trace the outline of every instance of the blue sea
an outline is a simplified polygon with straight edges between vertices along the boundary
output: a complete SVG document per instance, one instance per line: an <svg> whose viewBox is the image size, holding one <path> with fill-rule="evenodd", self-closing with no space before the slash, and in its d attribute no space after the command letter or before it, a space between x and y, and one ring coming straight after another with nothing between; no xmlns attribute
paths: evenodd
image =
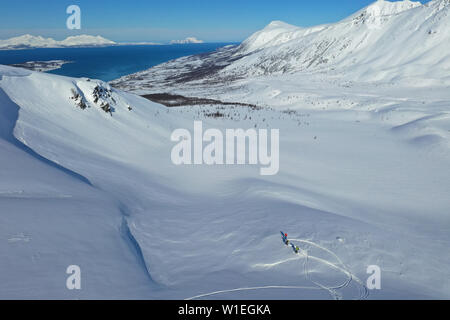
<svg viewBox="0 0 450 320"><path fill-rule="evenodd" d="M85 77L107 81L113 80L123 76L147 69L151 67L170 60L189 55L211 52L230 43L207 43L203 44L163 45L137 45L105 47L83 48L63 48L41 49L17 50L0 51L0 64L6 65L34 61L62 60L73 61L73 63L63 65L61 69L50 71L49 73L73 77Z"/></svg>

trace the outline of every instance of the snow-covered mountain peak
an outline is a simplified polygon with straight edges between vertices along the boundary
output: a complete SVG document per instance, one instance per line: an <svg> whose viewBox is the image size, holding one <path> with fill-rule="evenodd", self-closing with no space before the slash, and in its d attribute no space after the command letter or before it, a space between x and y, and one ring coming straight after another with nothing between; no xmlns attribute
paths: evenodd
<svg viewBox="0 0 450 320"><path fill-rule="evenodd" d="M275 28L283 28L290 29L294 28L295 29L300 28L295 26L279 20L275 20L271 22L265 27L265 30L267 30Z"/></svg>
<svg viewBox="0 0 450 320"><path fill-rule="evenodd" d="M258 49L272 45L277 45L288 41L292 39L294 34L299 31L304 29L281 21L271 21L265 28L258 32L257 32L243 42L241 46L242 49L248 52L256 51Z"/></svg>
<svg viewBox="0 0 450 320"><path fill-rule="evenodd" d="M422 6L421 2L411 1L407 0L394 2L382 0L379 0L374 2L368 6L362 9L351 16L347 20L351 20L357 23L361 22L369 27L373 27L378 28L382 26L384 22L388 20L392 16L397 15L408 10L418 7Z"/></svg>
<svg viewBox="0 0 450 320"><path fill-rule="evenodd" d="M345 19L335 23L305 28L300 28L280 22L274 22L245 40L233 57L242 57L221 71L222 74L231 74L241 77L300 72L307 70L318 70L329 72L335 70L345 71L354 75L355 79L386 80L414 77L437 78L441 81L448 81L449 53L448 46L450 19L450 0L435 0L425 5L409 0L394 2L381 0L373 3Z"/></svg>
<svg viewBox="0 0 450 320"><path fill-rule="evenodd" d="M419 1L412 1L406 0L393 2L384 0L378 0L368 6L364 10L367 14L376 15L390 15L397 14L402 12L422 5Z"/></svg>

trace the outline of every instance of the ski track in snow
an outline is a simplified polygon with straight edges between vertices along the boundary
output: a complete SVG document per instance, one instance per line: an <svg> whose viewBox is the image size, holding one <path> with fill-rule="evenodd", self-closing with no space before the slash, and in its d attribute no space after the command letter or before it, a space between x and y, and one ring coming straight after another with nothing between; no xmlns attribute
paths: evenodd
<svg viewBox="0 0 450 320"><path fill-rule="evenodd" d="M304 269L306 277L312 282L321 288L329 292L331 296L335 299L340 299L344 298L335 290L348 287L353 280L358 284L359 294L358 300L364 299L368 297L368 289L359 278L355 276L336 254L327 248L317 244L311 241L302 239L291 239L290 242L298 242L310 245L322 250L332 255L338 262L341 267L329 261L316 257L309 255L307 250L301 250L302 254L305 256ZM308 260L314 260L320 262L338 270L342 272L348 276L346 282L339 286L332 287L324 285L316 281L312 280L307 264Z"/></svg>
<svg viewBox="0 0 450 320"><path fill-rule="evenodd" d="M60 194L46 194L28 193L21 191L11 191L9 192L0 192L0 198L7 198L11 199L15 198L20 199L65 199L74 197L72 195Z"/></svg>
<svg viewBox="0 0 450 320"><path fill-rule="evenodd" d="M289 239L290 243L294 244L295 242L309 245L324 251L336 258L337 264L327 260L317 257L308 254L308 250L300 249L298 261L302 256L304 259L303 267L305 277L316 286L285 286L279 285L251 287L247 287L223 290L216 291L195 296L185 299L186 300L193 300L221 294L243 291L250 291L274 289L282 289L291 290L295 289L314 290L326 290L334 300L340 300L344 297L336 290L347 288L353 281L357 284L359 295L355 300L361 300L366 299L369 295L369 291L362 281L357 277L356 277L336 254L327 248L309 240L303 239ZM327 286L311 278L310 271L308 267L308 260L314 260L341 272L347 276L345 282L334 286ZM273 264L276 265L293 260L292 258Z"/></svg>

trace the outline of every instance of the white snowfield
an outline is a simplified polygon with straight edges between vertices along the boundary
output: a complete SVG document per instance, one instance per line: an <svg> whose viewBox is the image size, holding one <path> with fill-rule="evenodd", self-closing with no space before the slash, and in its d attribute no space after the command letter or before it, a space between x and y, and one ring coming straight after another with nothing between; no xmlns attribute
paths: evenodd
<svg viewBox="0 0 450 320"><path fill-rule="evenodd" d="M0 299L43 298L235 299L450 299L450 108L450 91L446 43L438 41L426 48L427 55L398 65L382 57L381 51L397 51L400 59L408 41L389 50L384 39L365 49L373 58L351 64L347 57L364 54L356 49L322 66L308 68L298 60L295 71L279 71L259 74L257 61L267 52L283 53L282 47L294 44L287 34L271 47L272 38L261 34L253 36L258 49L245 56L238 52L249 46L223 48L213 55L183 58L107 84L99 80L76 79L0 66ZM194 120L202 120L205 128L280 128L280 172L274 176L259 176L259 166L174 166L171 161L171 133L178 128L193 129ZM355 31L380 33L386 24L407 29L395 20L426 16L440 25L449 24L449 0L432 2L425 6L406 1L395 5L380 0L365 12L382 11L381 29L371 29L364 22L347 25ZM168 108L113 87L119 87L139 94L168 92L257 105L258 109L234 105L211 105ZM325 37L324 28L338 28L339 24L302 30L275 22L268 29L282 28L306 37ZM82 290L66 289L66 268L71 264L81 266ZM381 290L369 290L366 285L368 266L381 267ZM281 232L287 232L293 244L301 247L298 254L282 242ZM449 36L448 28L424 36L442 39ZM174 74L186 77L184 82L169 77ZM383 73L379 63L385 59L387 71ZM374 59L377 49L381 60Z"/></svg>
<svg viewBox="0 0 450 320"><path fill-rule="evenodd" d="M27 34L22 36L12 38L4 40L0 40L0 50L28 49L31 48L53 48L76 47L82 47L103 46L116 45L116 43L112 41L99 36L84 35L72 36L60 41L49 38L45 38L41 36L35 36Z"/></svg>

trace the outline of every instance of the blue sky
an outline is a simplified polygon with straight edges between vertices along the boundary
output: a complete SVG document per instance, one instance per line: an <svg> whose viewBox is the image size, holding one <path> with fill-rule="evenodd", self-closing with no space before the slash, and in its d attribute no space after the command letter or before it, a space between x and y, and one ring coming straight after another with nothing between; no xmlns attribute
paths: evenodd
<svg viewBox="0 0 450 320"><path fill-rule="evenodd" d="M373 0L77 0L0 0L0 40L27 33L62 39L70 35L83 34L101 35L115 41L146 41L165 42L176 39L183 39L191 35L209 42L239 42L274 20L280 20L299 26L308 26L337 21L370 4ZM82 31L66 30L66 8L72 4L79 5L82 11Z"/></svg>

